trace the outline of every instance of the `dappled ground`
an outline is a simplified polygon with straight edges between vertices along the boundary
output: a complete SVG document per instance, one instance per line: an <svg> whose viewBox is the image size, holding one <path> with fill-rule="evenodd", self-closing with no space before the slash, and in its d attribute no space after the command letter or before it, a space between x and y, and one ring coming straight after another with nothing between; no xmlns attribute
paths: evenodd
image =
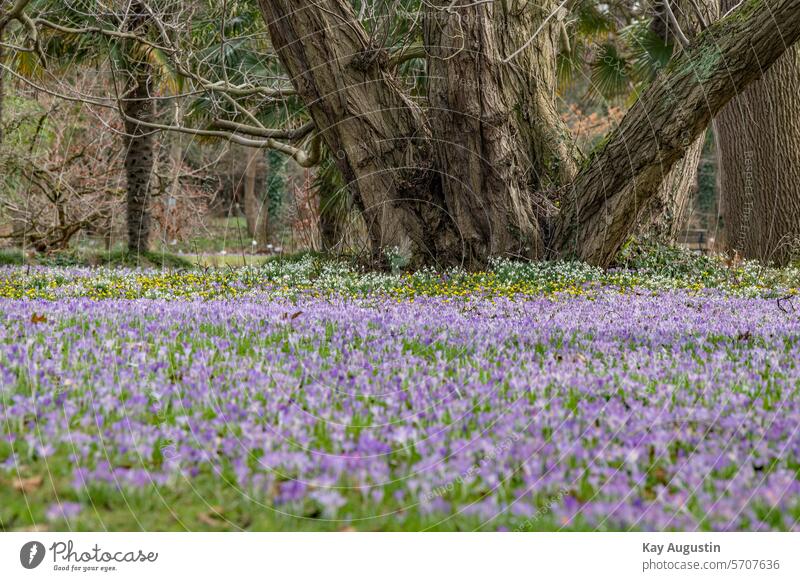
<svg viewBox="0 0 800 581"><path fill-rule="evenodd" d="M800 309L795 310L796 270L775 271L746 265L734 268L680 254L668 269L651 257L631 262L635 268L605 273L577 265L519 265L498 262L489 273L360 274L343 266L311 259L244 270L156 271L37 269L0 269L0 379L4 438L0 444L0 523L3 528L107 529L539 530L796 529L800 513Z"/></svg>

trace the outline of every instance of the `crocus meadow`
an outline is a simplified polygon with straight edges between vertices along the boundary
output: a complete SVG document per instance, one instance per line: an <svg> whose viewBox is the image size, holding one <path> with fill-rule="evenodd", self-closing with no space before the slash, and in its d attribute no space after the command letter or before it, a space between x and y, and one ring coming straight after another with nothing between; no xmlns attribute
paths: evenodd
<svg viewBox="0 0 800 581"><path fill-rule="evenodd" d="M389 289L316 293L313 279L305 290L287 292L285 283L253 283L230 296L97 297L44 284L45 296L0 298L0 433L0 526L9 530L41 525L61 529L124 529L519 530L797 530L800 515L800 317L790 290L777 296L696 287L657 289L584 280L536 292L399 293ZM100 274L60 272L65 286ZM37 275L6 271L6 286Z"/></svg>

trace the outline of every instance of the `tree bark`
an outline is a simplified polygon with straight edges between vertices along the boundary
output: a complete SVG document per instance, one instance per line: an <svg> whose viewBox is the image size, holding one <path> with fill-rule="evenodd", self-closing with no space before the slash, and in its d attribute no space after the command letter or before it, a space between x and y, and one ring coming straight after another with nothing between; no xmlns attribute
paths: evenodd
<svg viewBox="0 0 800 581"><path fill-rule="evenodd" d="M258 174L263 172L263 151L256 148L247 148L247 156L244 186L244 206L248 232L251 239L256 241L257 250L265 250L268 242L268 203L260 199L257 190Z"/></svg>
<svg viewBox="0 0 800 581"><path fill-rule="evenodd" d="M692 194L696 189L698 168L702 154L704 138L700 136L689 148L684 156L666 175L656 193L645 205L637 220L636 232L639 237L657 241L664 244L671 244L675 243L687 219L687 211Z"/></svg>
<svg viewBox="0 0 800 581"><path fill-rule="evenodd" d="M797 258L800 250L800 49L796 46L790 48L760 80L741 91L719 115L714 123L718 149L720 197L727 248L743 257L775 262L784 265ZM735 4L731 0L721 0L723 14Z"/></svg>
<svg viewBox="0 0 800 581"><path fill-rule="evenodd" d="M126 116L125 125L127 147L125 158L125 166L127 182L127 208L128 248L130 252L138 254L149 250L150 227L149 196L154 160L154 137L151 130L142 126L137 122L152 122L154 115L154 103L150 98L150 71L135 71L129 82L130 88L121 106Z"/></svg>
<svg viewBox="0 0 800 581"><path fill-rule="evenodd" d="M539 225L542 219L555 213L555 207L546 194L546 189L569 179L574 174L575 162L553 101L556 79L557 29L543 22L557 6L554 1L539 2L536 7L522 7L517 3L477 3L472 0L436 0L425 13L425 45L427 49L429 118L434 137L433 148L443 187L446 208L456 225L464 261L468 266L485 264L486 257L505 256L533 258L544 254L543 233ZM530 39L530 32L540 27L544 32Z"/></svg>
<svg viewBox="0 0 800 581"><path fill-rule="evenodd" d="M701 135L690 146L683 157L664 177L661 185L639 215L637 229L637 235L669 244L675 242L687 218L686 214L692 194L696 190L698 169L705 141L705 135ZM702 29L704 22L712 22L719 17L718 0L670 0L670 6L683 35L693 40ZM668 0L660 0L655 3L650 29L665 42L673 44L678 50L682 49L672 22L670 22L665 5ZM697 13L697 9L702 10L702 21Z"/></svg>

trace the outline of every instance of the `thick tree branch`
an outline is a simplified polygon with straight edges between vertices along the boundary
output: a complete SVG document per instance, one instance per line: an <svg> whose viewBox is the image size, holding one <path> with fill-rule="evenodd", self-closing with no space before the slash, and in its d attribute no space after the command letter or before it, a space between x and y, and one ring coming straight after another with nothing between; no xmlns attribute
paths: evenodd
<svg viewBox="0 0 800 581"><path fill-rule="evenodd" d="M389 58L389 66L392 68L396 67L404 63L414 59L424 59L427 55L426 48L422 45L409 45L391 54Z"/></svg>
<svg viewBox="0 0 800 581"><path fill-rule="evenodd" d="M603 266L610 263L630 233L641 209L654 194L669 171L682 157L687 149L708 126L712 118L739 92L762 75L800 36L800 0L747 0L742 6L704 31L647 89L600 148L580 172L562 201L562 213L556 218L551 239L551 254L563 257L573 257Z"/></svg>

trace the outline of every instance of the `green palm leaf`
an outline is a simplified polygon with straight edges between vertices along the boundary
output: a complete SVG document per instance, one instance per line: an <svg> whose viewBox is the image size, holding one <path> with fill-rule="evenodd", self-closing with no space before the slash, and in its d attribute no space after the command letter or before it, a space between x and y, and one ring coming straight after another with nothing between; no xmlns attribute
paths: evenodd
<svg viewBox="0 0 800 581"><path fill-rule="evenodd" d="M628 51L630 55L632 71L639 80L651 80L657 72L665 67L673 55L673 44L665 41L652 31L646 22L636 22L625 28L622 33L622 38L628 47Z"/></svg>
<svg viewBox="0 0 800 581"><path fill-rule="evenodd" d="M608 99L612 99L625 94L632 88L630 65L615 45L609 42L600 46L595 58L590 65L591 73L591 92L596 93Z"/></svg>

